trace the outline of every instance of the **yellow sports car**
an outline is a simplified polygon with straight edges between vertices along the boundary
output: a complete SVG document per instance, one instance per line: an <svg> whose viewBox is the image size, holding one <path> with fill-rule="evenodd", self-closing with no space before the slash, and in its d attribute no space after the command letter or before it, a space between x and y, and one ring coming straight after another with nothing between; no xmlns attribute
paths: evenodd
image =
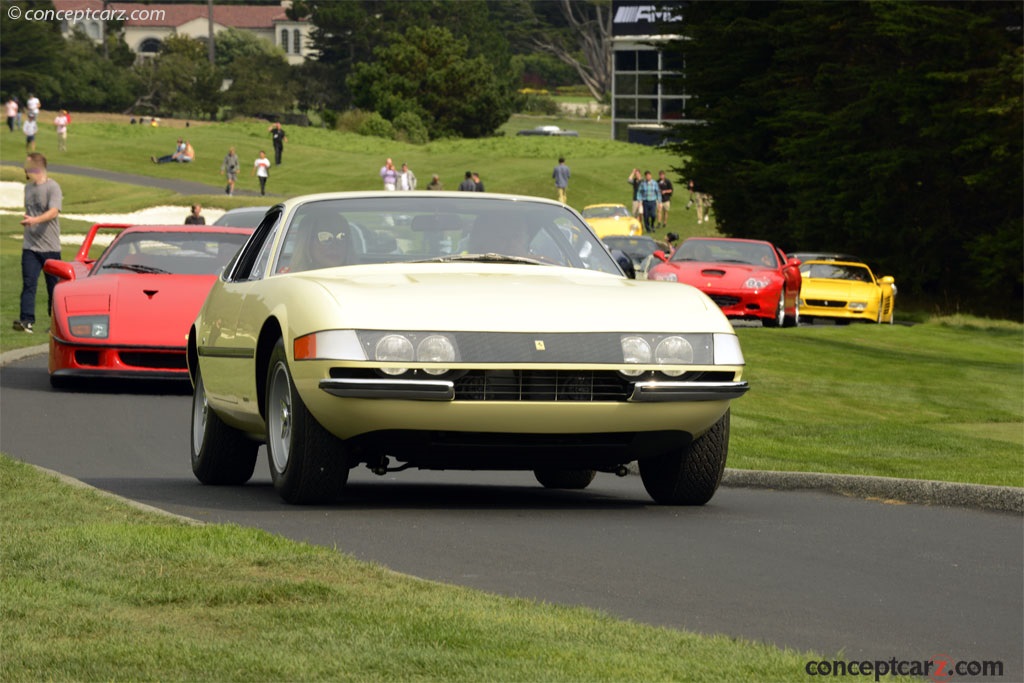
<svg viewBox="0 0 1024 683"><path fill-rule="evenodd" d="M600 239L609 236L638 236L643 234L643 229L639 220L632 216L627 208L621 204L597 204L584 207L582 215Z"/></svg>
<svg viewBox="0 0 1024 683"><path fill-rule="evenodd" d="M822 259L803 261L800 266L802 278L800 312L805 321L818 317L835 319L838 323L858 320L880 323L894 321L894 302L897 290L893 276L877 278L866 264L852 261Z"/></svg>
<svg viewBox="0 0 1024 683"><path fill-rule="evenodd" d="M252 475L259 443L266 443L273 486L287 502L304 503L327 501L341 494L350 469L363 463L378 475L407 468L532 470L542 486L584 489L599 471L625 475L627 464L637 460L645 489L660 504L702 504L710 499L718 487L728 452L730 401L746 393L743 356L734 330L715 304L694 288L629 280L576 211L555 201L526 197L456 192L332 193L293 198L271 208L257 229L217 281L189 333L187 355L194 390L190 457L195 476L205 484L244 484ZM628 323L608 310L629 310Z"/></svg>

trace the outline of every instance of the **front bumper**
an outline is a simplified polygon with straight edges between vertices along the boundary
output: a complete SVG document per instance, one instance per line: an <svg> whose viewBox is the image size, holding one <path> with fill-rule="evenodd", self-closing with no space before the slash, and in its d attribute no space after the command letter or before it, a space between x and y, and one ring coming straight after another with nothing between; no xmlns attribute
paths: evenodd
<svg viewBox="0 0 1024 683"><path fill-rule="evenodd" d="M157 347L87 344L80 344L50 337L49 371L53 376L91 378L102 377L117 378L188 379L185 347Z"/></svg>

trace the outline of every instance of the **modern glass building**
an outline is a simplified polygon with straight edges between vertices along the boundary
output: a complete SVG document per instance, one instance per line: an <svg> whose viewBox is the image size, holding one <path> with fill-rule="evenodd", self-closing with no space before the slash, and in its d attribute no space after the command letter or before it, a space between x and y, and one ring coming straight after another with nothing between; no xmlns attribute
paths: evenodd
<svg viewBox="0 0 1024 683"><path fill-rule="evenodd" d="M678 51L663 52L662 47L671 41L680 39L679 31L673 30L677 24L681 32L683 3L656 3L633 0L613 0L613 45L612 126L614 139L645 144L659 144L666 125L687 121L687 95L685 90L684 59Z"/></svg>

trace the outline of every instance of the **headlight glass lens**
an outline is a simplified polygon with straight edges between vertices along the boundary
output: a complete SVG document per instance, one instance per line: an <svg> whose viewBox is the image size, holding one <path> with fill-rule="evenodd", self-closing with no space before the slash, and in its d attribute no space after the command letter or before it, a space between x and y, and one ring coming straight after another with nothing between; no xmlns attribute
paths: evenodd
<svg viewBox="0 0 1024 683"><path fill-rule="evenodd" d="M448 337L436 334L425 337L417 344L416 357L417 362L440 363L452 363L456 357L454 344ZM424 368L424 372L431 375L440 375L448 372L449 368L445 367L438 368Z"/></svg>
<svg viewBox="0 0 1024 683"><path fill-rule="evenodd" d="M106 339L109 335L109 315L93 315L91 316L69 316L68 321L69 331L72 336L84 338Z"/></svg>
<svg viewBox="0 0 1024 683"><path fill-rule="evenodd" d="M852 302L848 304L850 309L856 311L861 311L866 310L867 304L862 302Z"/></svg>
<svg viewBox="0 0 1024 683"><path fill-rule="evenodd" d="M661 281L676 282L679 280L676 274L671 272L664 273L656 271L649 275L648 279Z"/></svg>
<svg viewBox="0 0 1024 683"><path fill-rule="evenodd" d="M412 342L406 337L398 334L388 334L381 338L375 346L375 360L387 362L409 362L414 360L414 350ZM380 368L385 374L398 375L405 373L407 368L396 367Z"/></svg>
<svg viewBox="0 0 1024 683"><path fill-rule="evenodd" d="M621 344L624 363L633 364L647 364L651 362L652 355L650 343L642 337L636 336L626 336L621 339ZM628 376L637 376L642 374L642 370L623 370L622 373Z"/></svg>
<svg viewBox="0 0 1024 683"><path fill-rule="evenodd" d="M760 279L752 277L746 280L744 284L744 288L755 289L762 289L766 288L770 284L769 280L765 279Z"/></svg>
<svg viewBox="0 0 1024 683"><path fill-rule="evenodd" d="M663 339L659 342L655 350L655 362L659 364L673 365L692 364L694 356L694 349L688 340L679 336L671 336ZM683 374L684 370L662 370L663 374L670 376L678 376Z"/></svg>

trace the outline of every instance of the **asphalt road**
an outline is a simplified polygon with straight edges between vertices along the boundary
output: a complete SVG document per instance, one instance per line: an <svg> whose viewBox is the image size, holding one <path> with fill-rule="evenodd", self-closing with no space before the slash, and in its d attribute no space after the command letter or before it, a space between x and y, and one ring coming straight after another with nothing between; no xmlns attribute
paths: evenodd
<svg viewBox="0 0 1024 683"><path fill-rule="evenodd" d="M65 473L95 486L170 511L210 522L233 522L328 547L417 576L505 594L597 608L636 621L746 638L853 659L927 660L941 653L959 660L998 660L1004 662L1004 681L1024 681L1024 518L1018 514L876 502L822 493L722 488L708 506L693 509L652 506L638 478L602 475L583 493L542 490L528 473L403 472L379 478L362 469L354 471L345 501L324 507L292 507L281 503L270 485L262 455L252 484L235 488L203 487L191 475L188 452L190 401L189 393L120 385L89 392L55 392L49 388L43 356L10 364L0 371L0 449L8 455Z"/></svg>

